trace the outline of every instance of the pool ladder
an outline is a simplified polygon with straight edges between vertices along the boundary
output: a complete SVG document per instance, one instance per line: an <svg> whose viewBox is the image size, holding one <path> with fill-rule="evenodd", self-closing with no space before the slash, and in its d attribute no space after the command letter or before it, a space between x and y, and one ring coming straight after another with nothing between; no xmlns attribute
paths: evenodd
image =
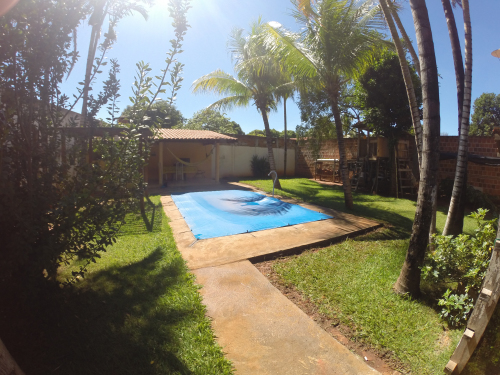
<svg viewBox="0 0 500 375"><path fill-rule="evenodd" d="M274 176L273 185L273 190L272 194L274 198L274 195L275 183L278 178L277 173L275 170L271 170L269 174L267 175L270 176L272 175L270 174L274 174L275 178Z"/></svg>

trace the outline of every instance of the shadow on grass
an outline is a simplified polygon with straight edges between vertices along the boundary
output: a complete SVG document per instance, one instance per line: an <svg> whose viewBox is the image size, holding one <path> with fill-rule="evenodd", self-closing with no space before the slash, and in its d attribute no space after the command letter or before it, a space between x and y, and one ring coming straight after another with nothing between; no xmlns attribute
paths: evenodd
<svg viewBox="0 0 500 375"><path fill-rule="evenodd" d="M179 335L174 332L176 326L186 324L198 313L189 302L177 303L177 299L184 300L185 296L179 290L179 285L186 282L184 263L180 257L174 257L171 262L161 266L157 264L164 258L164 251L158 247L149 256L138 262L122 267L115 267L95 273L90 279L91 289L85 285L79 288L48 293L24 307L22 303L14 303L8 308L0 309L0 336L20 365L27 374L156 374L175 373L192 374L187 366L177 355ZM166 302L162 298L170 295L175 296Z"/></svg>
<svg viewBox="0 0 500 375"><path fill-rule="evenodd" d="M402 239L409 238L414 220L393 211L390 206L392 202L386 204L387 210L379 206L393 199L377 196L370 196L363 194L352 193L355 204L353 210L349 210L345 208L344 197L342 187L338 186L324 186L309 180L294 181L294 187L284 186L281 190L286 193L305 201L342 212L373 219L386 223L387 230L377 232L377 235L364 237L365 240L398 239ZM410 203L414 206L414 201ZM404 200L405 204L409 202Z"/></svg>
<svg viewBox="0 0 500 375"><path fill-rule="evenodd" d="M143 214L137 209L126 215L124 224L120 227L119 235L134 235L145 234L151 232L160 232L162 229L162 207L161 203L155 204L147 202L145 205L145 213Z"/></svg>

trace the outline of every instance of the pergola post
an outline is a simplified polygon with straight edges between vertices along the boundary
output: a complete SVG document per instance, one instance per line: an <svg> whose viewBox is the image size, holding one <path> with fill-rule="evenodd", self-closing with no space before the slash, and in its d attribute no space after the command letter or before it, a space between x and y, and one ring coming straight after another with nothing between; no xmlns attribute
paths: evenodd
<svg viewBox="0 0 500 375"><path fill-rule="evenodd" d="M219 181L220 175L220 146L219 142L216 142L215 145L215 180L218 184Z"/></svg>
<svg viewBox="0 0 500 375"><path fill-rule="evenodd" d="M159 150L159 158L158 162L159 174L159 185L162 186L163 186L163 142L159 141L159 146L158 144Z"/></svg>

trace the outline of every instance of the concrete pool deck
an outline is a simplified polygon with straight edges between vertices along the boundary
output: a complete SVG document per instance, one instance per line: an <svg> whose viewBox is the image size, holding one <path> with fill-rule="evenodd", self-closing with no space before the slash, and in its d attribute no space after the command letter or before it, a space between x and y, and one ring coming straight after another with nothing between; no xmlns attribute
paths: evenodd
<svg viewBox="0 0 500 375"><path fill-rule="evenodd" d="M169 195L163 195L161 199L164 210L169 218L175 241L188 266L202 287L200 291L218 341L228 359L232 361L237 374L267 374L271 375L316 374L381 374L363 362L362 358L351 352L328 334L274 287L248 260L275 256L316 246L322 246L378 228L382 225L373 221L310 204L303 204L290 199L280 199L331 215L332 219L255 232L201 240L196 241L185 221ZM240 188L258 191L246 185L232 185L229 189Z"/></svg>
<svg viewBox="0 0 500 375"><path fill-rule="evenodd" d="M276 255L290 253L317 246L325 246L366 232L381 227L380 223L360 217L311 204L300 203L292 199L279 198L283 201L294 204L333 216L333 219L329 219L273 229L201 240L195 238L170 196L162 196L161 200L165 211L171 221L170 223L178 248L191 270L200 268L225 264L248 259L271 257Z"/></svg>

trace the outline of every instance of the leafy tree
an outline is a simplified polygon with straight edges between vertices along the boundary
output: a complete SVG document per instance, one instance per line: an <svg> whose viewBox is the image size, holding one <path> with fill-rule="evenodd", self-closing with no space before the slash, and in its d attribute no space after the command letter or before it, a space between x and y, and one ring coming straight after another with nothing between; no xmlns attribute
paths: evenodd
<svg viewBox="0 0 500 375"><path fill-rule="evenodd" d="M395 53L384 50L376 61L369 66L358 79L357 83L356 98L356 103L362 111L363 120L376 134L381 135L389 139L391 144L395 145L397 140L404 134L407 134L412 127L411 109L406 94L405 83L401 72L399 59ZM422 103L420 81L415 71L411 69L413 85L415 89L417 103L420 107Z"/></svg>
<svg viewBox="0 0 500 375"><path fill-rule="evenodd" d="M264 137L266 136L265 131L264 131L260 129L256 129L248 133L248 135L259 136ZM274 129L270 129L271 136L274 138L278 138L278 137L282 136L280 132Z"/></svg>
<svg viewBox="0 0 500 375"><path fill-rule="evenodd" d="M2 112L0 127L0 236L3 242L0 265L4 280L17 280L32 285L34 279L42 279L44 268L53 277L61 254L68 250L67 237L60 232L60 227L64 222L64 205L60 204L66 193L61 187L61 182L66 179L68 166L58 164L60 135L56 129L61 123L60 109L68 99L58 94L58 87L72 62L71 33L87 15L88 9L80 7L77 1L21 1L8 13L1 18L0 51L1 76L0 85Z"/></svg>
<svg viewBox="0 0 500 375"><path fill-rule="evenodd" d="M226 115L214 110L208 109L204 109L195 113L191 119L189 119L185 125L179 128L198 130L208 130L213 131L218 133L229 134L236 134L243 135L244 133L241 128L235 121L231 121Z"/></svg>
<svg viewBox="0 0 500 375"><path fill-rule="evenodd" d="M209 108L218 109L228 109L236 106L245 107L253 101L263 120L267 140L268 160L272 170L276 169L272 145L272 136L269 123L268 114L271 110L276 110L276 105L281 87L285 87L289 83L283 83L283 77L280 73L280 69L276 62L269 54L259 41L258 37L261 33L263 25L260 20L253 24L248 36L244 36L244 30L240 29L233 30L228 45L234 61L237 78L219 69L200 78L193 83L193 92L211 92L227 96L212 104ZM280 181L276 178L276 188L281 188Z"/></svg>
<svg viewBox="0 0 500 375"><path fill-rule="evenodd" d="M257 129L250 131L248 134L248 135L257 136L265 137L265 133L264 131L259 129ZM273 128L271 131L271 133L273 129L274 130Z"/></svg>
<svg viewBox="0 0 500 375"><path fill-rule="evenodd" d="M88 119L89 92L91 89L91 83L101 67L107 65L103 60L106 52L116 40L115 28L120 19L135 12L140 13L147 20L147 12L140 2L132 2L128 0L103 0L101 1L87 1L87 4L91 11L88 23L91 27L91 34L88 52L85 76L82 88L80 92L82 99L82 108L81 113L83 121L83 127L86 126ZM102 27L107 17L108 19L109 28L105 35L104 41L99 45ZM101 58L95 59L95 55L98 49L102 52ZM141 2L151 6L151 0L143 0ZM90 141L90 148L92 143Z"/></svg>
<svg viewBox="0 0 500 375"><path fill-rule="evenodd" d="M148 148L141 134L142 128L140 121L120 125L122 131L118 139L109 134L100 138L71 136L80 118L69 118L70 99L61 93L59 86L70 70L78 53L74 48L74 30L92 11L92 7L84 6L77 0L21 0L15 8L1 18L0 40L1 92L2 109L0 119L0 234L3 241L0 264L1 281L11 280L14 285L31 290L47 282L56 283L57 267L77 257L83 261L81 268L75 275L83 275L87 264L95 262L101 252L114 241L124 216L143 195L145 187L141 171L145 164ZM110 105L110 116L114 118L119 87L117 62L113 62L107 79L100 94L88 97L88 115L93 116L102 106ZM188 8L185 1L173 0L170 6L177 38L172 41L178 48L186 29L185 14ZM136 109L144 108L143 114L153 100L137 94L133 100ZM138 93L149 94L145 74L141 74ZM74 144L66 142L66 154L62 155L62 142L64 138L74 138ZM178 79L173 75L171 82L178 87ZM89 118L89 124L95 124L95 118Z"/></svg>
<svg viewBox="0 0 500 375"><path fill-rule="evenodd" d="M474 101L473 112L471 119L470 131L469 134L479 136L491 136L493 128L500 126L500 94L496 95L493 93L483 93Z"/></svg>
<svg viewBox="0 0 500 375"><path fill-rule="evenodd" d="M416 72L420 77L420 65L418 57L406 32L399 18L397 5L388 0L379 0L379 4L390 32L399 61L405 85L406 93L410 107L417 152L418 162L419 166L421 165L422 143L422 131L420 110L420 106L417 97L417 91L414 86L411 70L407 60L405 48L409 51L412 57L414 66ZM404 46L400 39L396 26L400 31L405 43Z"/></svg>
<svg viewBox="0 0 500 375"><path fill-rule="evenodd" d="M390 184L393 192L397 191L394 164L395 166L395 151L398 140L412 129L413 121L411 107L408 100L406 84L400 66L400 60L396 54L387 50L382 50L379 57L364 71L357 81L356 102L361 110L364 124L377 135L381 135L388 139L389 154L391 170ZM412 85L415 89L415 101L419 110L422 104L420 81L415 70L410 70Z"/></svg>
<svg viewBox="0 0 500 375"><path fill-rule="evenodd" d="M302 91L298 103L301 114L302 125L300 126L302 137L308 136L308 138L317 137L324 139L336 139L337 135L335 130L334 117L329 100L328 96L323 90L310 91ZM342 120L343 132L343 136L356 136L355 130L352 126L354 122L360 121L360 114L359 105L356 101L354 86L345 84L342 88L339 97L339 108Z"/></svg>
<svg viewBox="0 0 500 375"><path fill-rule="evenodd" d="M372 54L373 49L385 43L382 36L375 29L381 25L376 9L369 2L361 3L354 1L325 0L315 2L304 8L297 4L297 10L294 15L299 23L304 26L304 31L301 35L293 34L274 22L268 24L263 39L263 43L288 71L298 80L307 79L307 85L315 90L322 90L326 92L333 115L339 150L340 167L346 208L353 208L352 190L350 184L343 133L343 121L339 106L341 92L345 83L355 76L361 67L368 62Z"/></svg>
<svg viewBox="0 0 500 375"><path fill-rule="evenodd" d="M296 132L292 130L287 130L286 133L287 138L296 138L297 136ZM285 130L279 133L280 138L285 136Z"/></svg>
<svg viewBox="0 0 500 375"><path fill-rule="evenodd" d="M114 124L119 87L119 64L112 59L109 78L103 82L103 89L95 96L87 94L96 86L94 81L104 58L104 52L114 38L108 31L102 46L103 56L96 62L90 81L87 75L76 101L71 105L67 96L61 93L59 85L70 72L78 56L76 48L76 29L80 23L105 1L83 2L79 0L20 0L16 7L0 18L0 168L0 236L2 243L0 254L0 289L20 298L9 303L32 305L33 298L44 299L43 288L57 284L57 268L75 258L82 261L79 272L75 272L74 276L83 276L87 265L100 257L100 253L115 241L121 223L137 201L142 202L145 187L142 172L147 156L147 142L141 134L142 127L139 122L120 126L121 132L118 138L109 133L94 141L92 130L97 122L93 116L104 106L108 105L109 121ZM168 60L172 61L180 49L180 43L187 27L185 13L189 7L185 0L171 0L169 7L176 33ZM22 373L12 362L4 345L0 339L0 370ZM171 73L172 94L179 88L179 72L183 64L175 63L172 70L169 63L163 73ZM85 114L79 118L68 118L74 113L70 110L86 92L84 103ZM133 98L135 108L146 107L152 100L139 94ZM86 138L72 136L75 126L89 124ZM141 73L140 93L154 95ZM99 42L94 30L89 50L95 49ZM75 139L73 144L64 142L67 137ZM69 149L63 153L65 144ZM162 91L163 81L158 86Z"/></svg>
<svg viewBox="0 0 500 375"><path fill-rule="evenodd" d="M154 102L148 110L144 112L141 123L146 126L160 128L177 128L182 127L186 120L178 109L172 104L165 100L159 100ZM133 113L131 104L125 108L120 117L127 118L133 117L137 113Z"/></svg>

